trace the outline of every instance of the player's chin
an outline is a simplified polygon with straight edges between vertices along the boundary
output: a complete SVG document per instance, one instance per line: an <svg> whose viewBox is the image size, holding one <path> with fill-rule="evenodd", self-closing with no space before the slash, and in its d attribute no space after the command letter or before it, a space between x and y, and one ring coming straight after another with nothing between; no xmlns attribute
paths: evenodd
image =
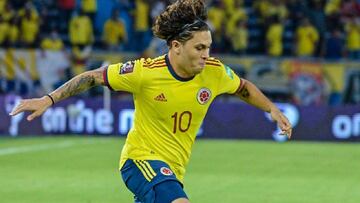
<svg viewBox="0 0 360 203"><path fill-rule="evenodd" d="M194 70L195 75L196 74L201 73L204 68L204 66L197 66Z"/></svg>

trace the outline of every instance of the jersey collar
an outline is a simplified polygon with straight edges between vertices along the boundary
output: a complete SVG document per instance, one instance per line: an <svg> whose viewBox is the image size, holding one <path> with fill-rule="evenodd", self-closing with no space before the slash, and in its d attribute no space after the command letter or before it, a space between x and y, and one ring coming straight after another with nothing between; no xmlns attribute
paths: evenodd
<svg viewBox="0 0 360 203"><path fill-rule="evenodd" d="M169 71L174 78L180 81L184 82L192 80L195 76L188 78L184 78L178 75L177 75L172 66L169 59L167 54L166 53L165 58L166 64L168 68Z"/></svg>

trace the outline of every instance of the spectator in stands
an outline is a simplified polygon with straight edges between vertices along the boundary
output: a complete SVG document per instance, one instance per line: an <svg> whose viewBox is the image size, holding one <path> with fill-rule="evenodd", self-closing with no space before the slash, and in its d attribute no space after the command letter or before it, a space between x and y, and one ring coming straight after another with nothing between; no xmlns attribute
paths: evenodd
<svg viewBox="0 0 360 203"><path fill-rule="evenodd" d="M282 41L283 37L284 27L282 23L280 21L280 17L277 15L273 16L272 16L268 30L266 34L266 39L267 51L268 55L274 57L278 57L282 55L283 51L283 43Z"/></svg>
<svg viewBox="0 0 360 203"><path fill-rule="evenodd" d="M19 36L20 32L19 27L19 18L17 17L13 17L15 18L12 18L9 25L9 29L8 38L9 46L13 47L17 47L19 42Z"/></svg>
<svg viewBox="0 0 360 203"><path fill-rule="evenodd" d="M346 39L346 48L350 59L360 59L360 18L357 18L354 16L349 19L349 21L345 23Z"/></svg>
<svg viewBox="0 0 360 203"><path fill-rule="evenodd" d="M95 26L95 19L97 11L97 0L81 0L81 8L85 15L86 15L90 18L92 25L93 30L96 30L94 24Z"/></svg>
<svg viewBox="0 0 360 203"><path fill-rule="evenodd" d="M62 31L67 32L68 30L68 23L69 23L76 6L76 0L57 0L57 4L60 10L61 15L60 16L61 19L60 28L59 28L62 33Z"/></svg>
<svg viewBox="0 0 360 203"><path fill-rule="evenodd" d="M20 26L21 34L21 41L25 47L32 48L34 48L36 44L37 39L39 30L39 20L37 12L33 6L32 4L26 4L26 6L24 10L20 10L19 13L20 18L21 16L21 28Z"/></svg>
<svg viewBox="0 0 360 203"><path fill-rule="evenodd" d="M222 1L220 0L214 0L212 6L209 7L208 12L208 19L212 28L213 33L213 51L216 52L220 51L224 48L222 46L224 41L223 38L224 22L226 18L226 15L224 5Z"/></svg>
<svg viewBox="0 0 360 203"><path fill-rule="evenodd" d="M261 23L264 23L268 15L269 17L269 13L268 13L271 6L269 0L257 0L259 1L254 1L253 6L254 10L255 10L257 15L260 19Z"/></svg>
<svg viewBox="0 0 360 203"><path fill-rule="evenodd" d="M340 29L333 29L329 35L325 39L325 51L324 55L326 59L333 60L338 60L342 58L344 54L344 40Z"/></svg>
<svg viewBox="0 0 360 203"><path fill-rule="evenodd" d="M47 1L40 4L38 8L40 9L40 20L41 18L40 27L40 34L47 34L51 32L54 27L59 28L60 26L60 15L59 10L54 0L49 0L51 1Z"/></svg>
<svg viewBox="0 0 360 203"><path fill-rule="evenodd" d="M306 5L304 1L300 0L288 0L287 3L287 5L289 13L289 18L292 22L292 25L298 25L301 20L304 16L304 10L306 9Z"/></svg>
<svg viewBox="0 0 360 203"><path fill-rule="evenodd" d="M79 16L75 11L69 25L69 34L70 42L72 46L84 46L91 45L94 41L94 36L91 22L90 18L81 11Z"/></svg>
<svg viewBox="0 0 360 203"><path fill-rule="evenodd" d="M8 34L9 32L9 27L10 27L8 23L9 22L6 22L3 18L1 14L0 17L0 47L4 47L6 43Z"/></svg>
<svg viewBox="0 0 360 203"><path fill-rule="evenodd" d="M349 18L353 17L351 16L356 16L360 17L360 1L354 0L344 0L342 6L341 5L341 10L340 12L342 17Z"/></svg>
<svg viewBox="0 0 360 203"><path fill-rule="evenodd" d="M232 12L227 11L228 14L227 15L226 28L226 34L227 36L231 36L236 29L238 21L242 21L246 24L248 17L246 13L246 11L243 6L243 0L232 0L230 1L234 3L231 7L234 8L230 11ZM226 9L229 10L229 8ZM227 1L229 0L225 0Z"/></svg>
<svg viewBox="0 0 360 203"><path fill-rule="evenodd" d="M322 0L311 0L307 10L305 14L309 19L311 23L316 29L319 36L318 42L316 48L315 46L314 55L319 57L321 52L324 47L324 39L326 31L327 24L326 23L326 16L324 12L324 1ZM340 27L334 21L332 26L334 25L333 29Z"/></svg>
<svg viewBox="0 0 360 203"><path fill-rule="evenodd" d="M305 57L309 57L314 55L316 46L319 39L319 35L317 30L316 29L310 22L308 18L304 18L301 23L298 27L296 31L296 55L298 56Z"/></svg>
<svg viewBox="0 0 360 203"><path fill-rule="evenodd" d="M338 13L339 13L341 6L341 0L327 0L324 8L325 13L327 16L332 15Z"/></svg>
<svg viewBox="0 0 360 203"><path fill-rule="evenodd" d="M12 3L7 2L5 5L3 12L2 10L0 14L3 18L3 20L9 23L10 23L10 22L15 16L15 12L11 4Z"/></svg>
<svg viewBox="0 0 360 203"><path fill-rule="evenodd" d="M248 46L248 31L247 26L245 20L239 19L236 23L236 29L231 33L230 38L231 43L234 55L235 54L242 55L246 54L246 50Z"/></svg>
<svg viewBox="0 0 360 203"><path fill-rule="evenodd" d="M7 0L0 0L0 13L1 13L5 10L5 6L7 2Z"/></svg>
<svg viewBox="0 0 360 203"><path fill-rule="evenodd" d="M288 15L288 11L285 2L282 0L271 0L270 3L269 9L266 13L267 15L267 19L271 21L272 21L272 16L273 16L277 15L278 17L280 22L283 22L287 19Z"/></svg>
<svg viewBox="0 0 360 203"><path fill-rule="evenodd" d="M53 28L53 29L50 34L43 39L41 43L41 49L45 50L56 51L60 51L64 49L64 45L62 40L60 38L58 32L56 28Z"/></svg>
<svg viewBox="0 0 360 203"><path fill-rule="evenodd" d="M143 0L135 0L135 7L132 13L134 21L133 26L134 33L133 42L132 44L135 46L135 51L142 52L143 52L150 42L151 38L150 27L150 9L149 4L147 1Z"/></svg>
<svg viewBox="0 0 360 203"><path fill-rule="evenodd" d="M70 22L69 29L70 41L72 48L72 60L73 64L71 70L72 76L79 74L86 70L86 62L90 55L92 49L91 46L94 41L94 37L93 30L90 18L81 11L79 16L76 11Z"/></svg>
<svg viewBox="0 0 360 203"><path fill-rule="evenodd" d="M109 51L118 51L120 48L121 44L127 42L127 34L125 26L121 19L119 19L119 11L115 8L112 12L111 18L107 20L105 24L104 23L103 34L103 42Z"/></svg>

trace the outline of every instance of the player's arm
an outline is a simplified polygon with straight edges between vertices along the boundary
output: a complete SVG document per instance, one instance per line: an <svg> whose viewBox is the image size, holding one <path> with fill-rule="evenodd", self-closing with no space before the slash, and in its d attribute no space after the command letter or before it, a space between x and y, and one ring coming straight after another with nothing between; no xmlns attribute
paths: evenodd
<svg viewBox="0 0 360 203"><path fill-rule="evenodd" d="M12 117L22 112L27 111L33 112L27 118L28 121L30 121L44 113L46 109L50 107L54 103L58 102L71 96L76 95L84 91L85 91L94 86L101 85L105 85L105 82L103 78L103 74L104 68L102 67L97 69L85 72L76 76L49 94L44 96L40 98L28 99L23 100L14 108L10 114Z"/></svg>
<svg viewBox="0 0 360 203"><path fill-rule="evenodd" d="M253 83L244 79L241 79L241 84L238 91L236 93L237 96L241 99L247 103L252 105L258 108L271 114L272 119L278 123L278 125L282 131L282 133L280 134L287 135L290 139L292 132L292 127L290 123L286 117L283 114L276 106L276 105L269 100Z"/></svg>

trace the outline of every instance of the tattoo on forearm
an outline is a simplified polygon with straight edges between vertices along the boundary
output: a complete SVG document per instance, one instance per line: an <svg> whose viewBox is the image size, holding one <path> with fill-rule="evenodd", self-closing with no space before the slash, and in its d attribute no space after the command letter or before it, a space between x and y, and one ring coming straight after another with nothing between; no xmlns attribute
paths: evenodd
<svg viewBox="0 0 360 203"><path fill-rule="evenodd" d="M56 90L54 92L52 95L53 95L55 100L58 101L77 94L82 92L96 85L95 81L95 77L91 75L80 75L76 77L67 82Z"/></svg>
<svg viewBox="0 0 360 203"><path fill-rule="evenodd" d="M244 88L240 91L240 95L244 98L249 98L250 96L250 94L247 88L246 87Z"/></svg>

